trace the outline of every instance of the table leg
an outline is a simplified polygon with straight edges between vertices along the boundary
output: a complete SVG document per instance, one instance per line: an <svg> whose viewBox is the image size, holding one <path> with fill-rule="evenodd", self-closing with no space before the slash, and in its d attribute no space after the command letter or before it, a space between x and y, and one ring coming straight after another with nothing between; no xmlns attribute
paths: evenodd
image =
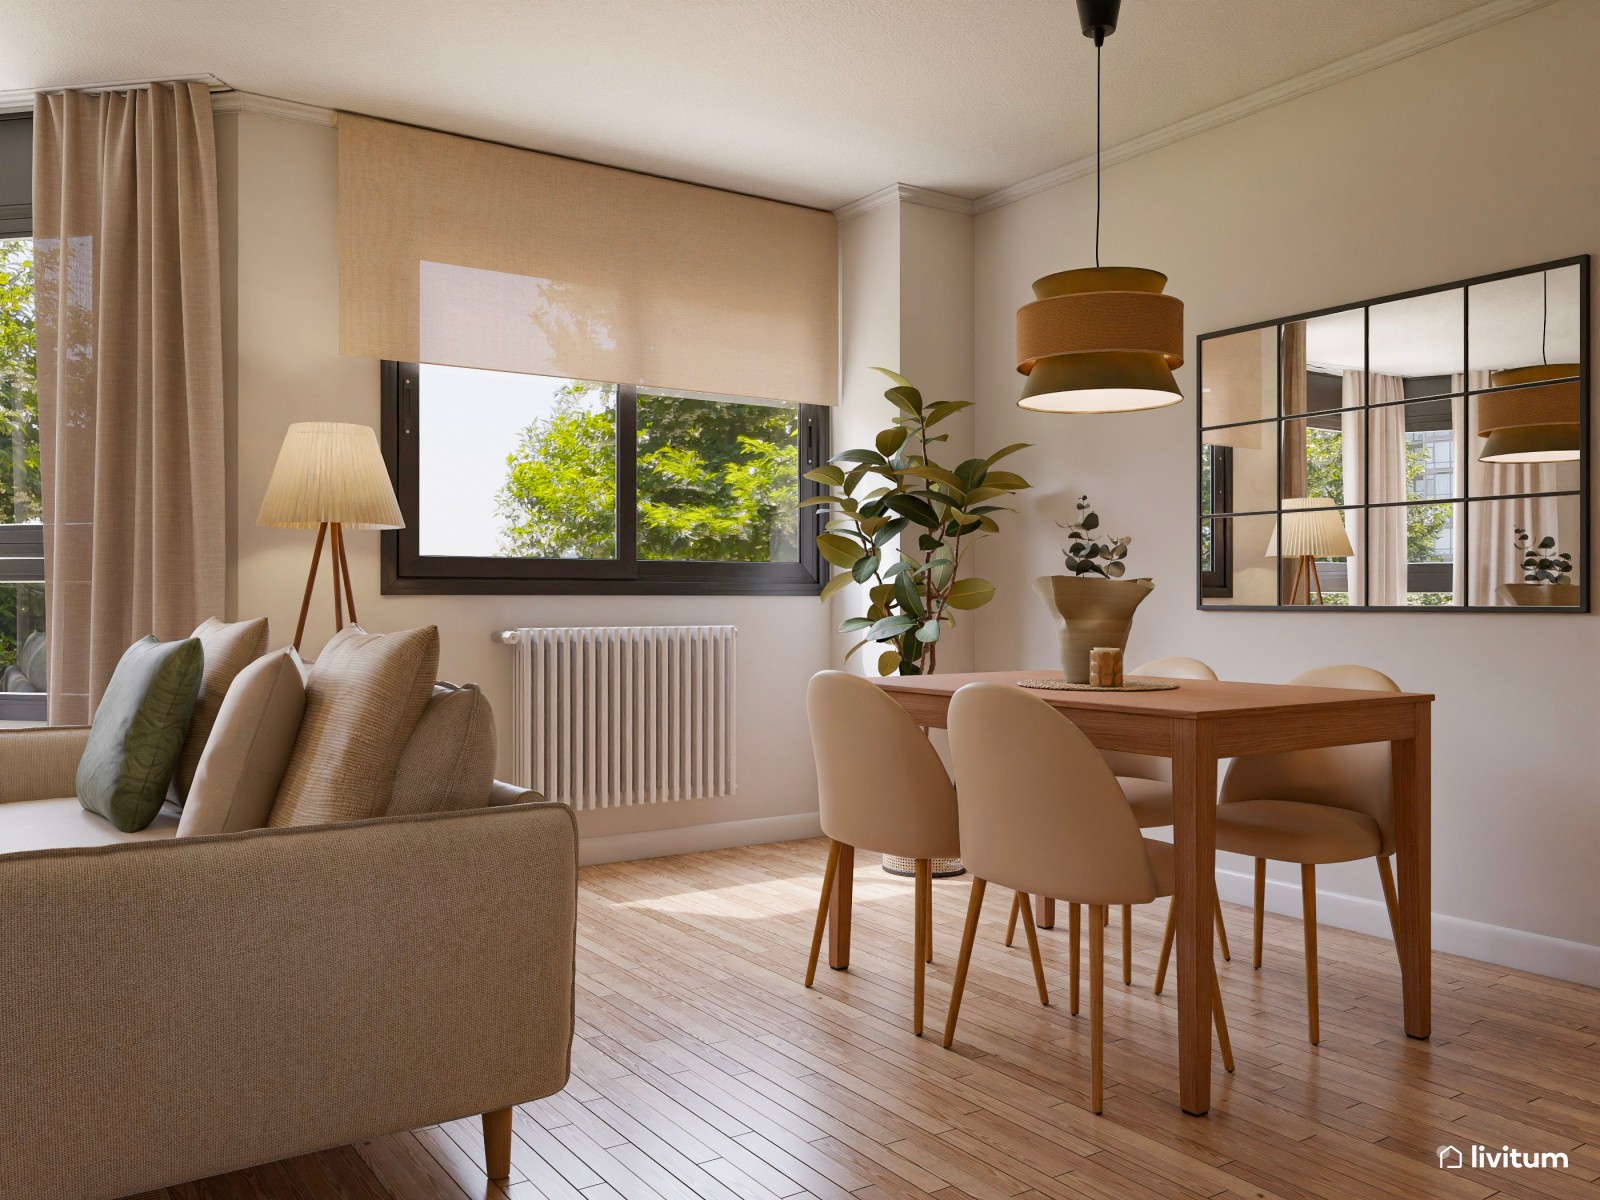
<svg viewBox="0 0 1600 1200"><path fill-rule="evenodd" d="M1056 902L1054 898L1043 896L1036 896L1034 900L1035 908L1035 925L1039 928L1053 928L1055 924L1055 916Z"/></svg>
<svg viewBox="0 0 1600 1200"><path fill-rule="evenodd" d="M853 889L854 847L841 844L834 885L830 901L828 920L829 948L828 966L836 970L848 969L849 964Z"/></svg>
<svg viewBox="0 0 1600 1200"><path fill-rule="evenodd" d="M1212 1040L1211 983L1214 906L1215 814L1217 775L1216 739L1212 726L1204 720L1173 720L1172 763L1174 814L1176 934L1180 1104L1185 1112L1198 1116L1209 1111Z"/></svg>
<svg viewBox="0 0 1600 1200"><path fill-rule="evenodd" d="M1428 1039L1431 1031L1431 704L1424 702L1416 704L1414 739L1391 742L1392 795L1394 805L1399 898L1398 947L1402 976L1405 1033L1413 1038Z"/></svg>

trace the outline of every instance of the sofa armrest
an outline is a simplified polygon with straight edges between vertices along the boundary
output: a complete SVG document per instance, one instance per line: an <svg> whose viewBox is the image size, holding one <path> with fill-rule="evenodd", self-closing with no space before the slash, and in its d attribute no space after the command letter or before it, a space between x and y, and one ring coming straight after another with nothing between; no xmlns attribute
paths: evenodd
<svg viewBox="0 0 1600 1200"><path fill-rule="evenodd" d="M69 797L76 795L76 773L89 733L89 726L57 726L0 730L0 803Z"/></svg>
<svg viewBox="0 0 1600 1200"><path fill-rule="evenodd" d="M496 1110L556 1092L568 1078L573 1019L577 831L565 805L532 804L0 857L6 969L0 973L0 1025L7 1042L0 1100L0 1196L119 1197L389 1133Z"/></svg>
<svg viewBox="0 0 1600 1200"><path fill-rule="evenodd" d="M545 797L537 792L519 787L499 780L492 781L490 797L488 802L491 807L498 807L528 803L546 803Z"/></svg>

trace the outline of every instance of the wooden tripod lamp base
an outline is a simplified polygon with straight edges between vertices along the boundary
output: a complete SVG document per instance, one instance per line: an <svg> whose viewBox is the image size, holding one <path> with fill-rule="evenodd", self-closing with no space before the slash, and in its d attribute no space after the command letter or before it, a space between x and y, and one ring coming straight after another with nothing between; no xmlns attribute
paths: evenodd
<svg viewBox="0 0 1600 1200"><path fill-rule="evenodd" d="M358 624L341 522L322 522L319 526L293 643L296 652L300 650L321 556L325 539L330 543L330 565L333 575L333 586L336 632L345 626L345 606L349 611L349 623Z"/></svg>
<svg viewBox="0 0 1600 1200"><path fill-rule="evenodd" d="M344 529L397 529L405 525L374 429L363 425L328 422L302 422L290 424L256 522L265 527L318 529L293 643L296 652L300 649L324 544L329 546L332 573L336 630L344 628L346 607L352 624L357 621Z"/></svg>

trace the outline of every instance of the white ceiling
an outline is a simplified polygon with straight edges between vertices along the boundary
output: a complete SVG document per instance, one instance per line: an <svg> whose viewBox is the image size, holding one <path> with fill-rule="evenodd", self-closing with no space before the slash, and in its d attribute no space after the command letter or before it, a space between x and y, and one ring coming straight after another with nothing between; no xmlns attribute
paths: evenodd
<svg viewBox="0 0 1600 1200"><path fill-rule="evenodd" d="M1082 157L1093 150L1093 47L1079 32L1073 0L304 0L257 3L217 0L0 0L0 91L210 74L241 90L374 115L831 209L898 181L976 198ZM1124 142L1473 10L1516 13L1532 0L1124 0L1120 29L1105 48L1106 145Z"/></svg>

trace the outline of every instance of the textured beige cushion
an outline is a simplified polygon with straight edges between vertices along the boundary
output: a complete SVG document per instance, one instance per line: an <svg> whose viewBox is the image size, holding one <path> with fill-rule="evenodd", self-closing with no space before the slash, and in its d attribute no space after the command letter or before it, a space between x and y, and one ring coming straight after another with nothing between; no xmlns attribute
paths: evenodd
<svg viewBox="0 0 1600 1200"><path fill-rule="evenodd" d="M269 822L270 826L314 825L384 816L390 802L398 761L430 697L438 660L438 633L433 626L389 634L371 634L350 625L329 640L308 674L305 713Z"/></svg>
<svg viewBox="0 0 1600 1200"><path fill-rule="evenodd" d="M181 803L185 802L206 743L230 685L242 669L266 652L270 630L267 617L230 623L208 618L192 634L201 640L204 657L203 677L169 796Z"/></svg>
<svg viewBox="0 0 1600 1200"><path fill-rule="evenodd" d="M230 832L265 827L295 744L305 708L305 669L294 649L286 648L262 656L239 672L226 696L194 776L177 834L181 837Z"/></svg>
<svg viewBox="0 0 1600 1200"><path fill-rule="evenodd" d="M475 685L459 686L441 682L435 685L433 693L400 759L388 812L390 816L481 807L487 806L494 775L496 746L492 708Z"/></svg>

